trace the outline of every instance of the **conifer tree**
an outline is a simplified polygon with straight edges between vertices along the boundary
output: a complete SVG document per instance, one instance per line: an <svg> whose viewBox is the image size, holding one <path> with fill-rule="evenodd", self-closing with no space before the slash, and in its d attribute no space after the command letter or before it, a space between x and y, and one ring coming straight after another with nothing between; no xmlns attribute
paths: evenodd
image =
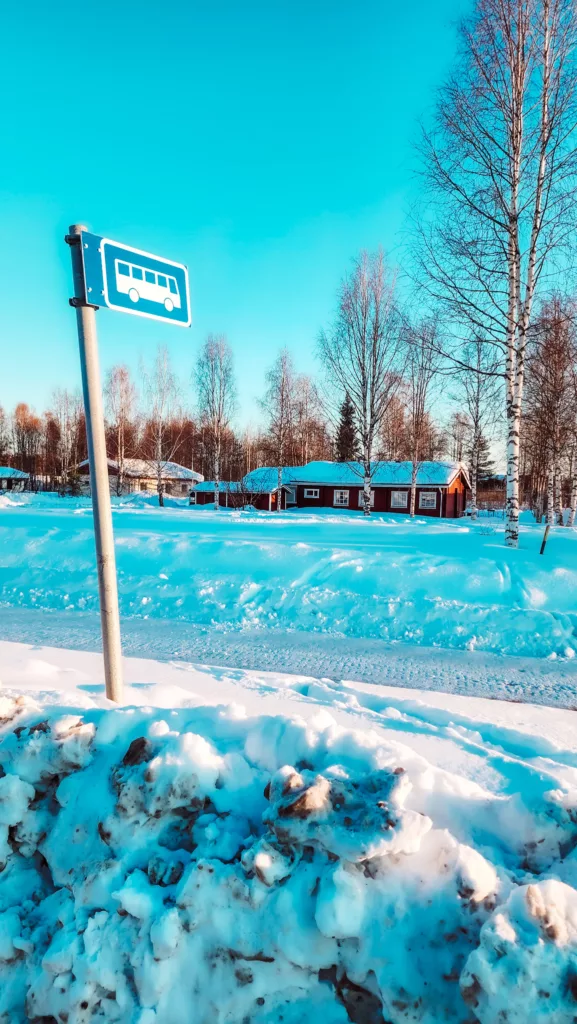
<svg viewBox="0 0 577 1024"><path fill-rule="evenodd" d="M340 409L340 417L336 435L336 451L337 461L342 462L348 462L356 460L358 456L358 448L357 433L355 424L354 407L349 395L347 393Z"/></svg>

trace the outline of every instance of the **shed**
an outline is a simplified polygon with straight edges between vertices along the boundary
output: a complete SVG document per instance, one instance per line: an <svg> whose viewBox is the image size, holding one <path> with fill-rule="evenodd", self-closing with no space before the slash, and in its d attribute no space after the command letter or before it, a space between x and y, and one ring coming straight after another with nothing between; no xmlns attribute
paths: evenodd
<svg viewBox="0 0 577 1024"><path fill-rule="evenodd" d="M15 491L23 491L26 487L29 478L29 474L13 467L0 466L0 490Z"/></svg>

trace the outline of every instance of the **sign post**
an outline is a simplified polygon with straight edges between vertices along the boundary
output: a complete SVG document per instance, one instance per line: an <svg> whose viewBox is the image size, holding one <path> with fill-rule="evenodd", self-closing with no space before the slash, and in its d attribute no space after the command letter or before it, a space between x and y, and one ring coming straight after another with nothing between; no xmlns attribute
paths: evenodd
<svg viewBox="0 0 577 1024"><path fill-rule="evenodd" d="M184 265L91 233L82 225L72 225L65 239L71 249L74 291L70 304L76 308L86 426L97 561L106 691L107 698L117 702L122 700L121 644L117 584L108 469L96 329L96 311L100 306L189 328L191 319L188 270Z"/></svg>
<svg viewBox="0 0 577 1024"><path fill-rule="evenodd" d="M108 469L96 331L96 306L87 302L83 262L81 233L86 229L81 225L72 225L66 239L71 248L74 291L70 304L76 308L82 379L96 548L105 677L106 696L117 703L122 700L122 675L119 609Z"/></svg>

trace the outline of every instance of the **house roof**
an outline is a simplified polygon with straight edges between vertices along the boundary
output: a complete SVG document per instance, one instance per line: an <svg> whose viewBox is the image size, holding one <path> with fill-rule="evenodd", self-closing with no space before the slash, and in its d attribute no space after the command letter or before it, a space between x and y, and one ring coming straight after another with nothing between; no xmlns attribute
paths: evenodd
<svg viewBox="0 0 577 1024"><path fill-rule="evenodd" d="M248 491L252 491L256 493L274 493L278 488L278 467L260 467L245 475L243 482L244 489ZM290 485L299 479L299 474L309 467L284 467L282 470L282 486Z"/></svg>
<svg viewBox="0 0 577 1024"><path fill-rule="evenodd" d="M16 479L25 480L29 479L29 474L22 471L18 469L11 467L6 467L0 466L0 479Z"/></svg>
<svg viewBox="0 0 577 1024"><path fill-rule="evenodd" d="M221 481L219 484L219 491L223 493L236 493L242 490L242 483L239 481ZM212 493L215 489L215 481L203 481L194 486L194 493L200 492L203 493Z"/></svg>
<svg viewBox="0 0 577 1024"><path fill-rule="evenodd" d="M318 484L360 486L365 475L362 463L341 463L316 461L290 472L297 473L293 481L302 484ZM460 462L429 461L420 463L417 472L417 486L449 486L461 471L469 484L468 472ZM373 471L372 486L411 486L412 462L395 462L372 462Z"/></svg>
<svg viewBox="0 0 577 1024"><path fill-rule="evenodd" d="M147 459L124 459L124 472L126 476L136 478L156 478L156 463ZM163 463L162 474L162 479L179 479L200 482L204 480L203 475L174 462L167 461ZM107 459L108 467L118 473L118 461L111 459ZM88 466L88 459L80 463L78 468Z"/></svg>

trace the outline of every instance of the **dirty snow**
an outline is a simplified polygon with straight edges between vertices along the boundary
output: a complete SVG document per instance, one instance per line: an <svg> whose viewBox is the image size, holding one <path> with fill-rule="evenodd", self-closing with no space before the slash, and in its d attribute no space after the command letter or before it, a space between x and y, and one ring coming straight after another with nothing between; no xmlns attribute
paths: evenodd
<svg viewBox="0 0 577 1024"><path fill-rule="evenodd" d="M178 1024L313 1023L320 1012L328 1024L548 1022L572 1023L577 1007L577 753L573 712L358 684L336 687L329 680L126 659L126 705L116 710L103 698L98 655L2 644L0 648L0 860L0 1020L15 1024L33 1020Z"/></svg>

